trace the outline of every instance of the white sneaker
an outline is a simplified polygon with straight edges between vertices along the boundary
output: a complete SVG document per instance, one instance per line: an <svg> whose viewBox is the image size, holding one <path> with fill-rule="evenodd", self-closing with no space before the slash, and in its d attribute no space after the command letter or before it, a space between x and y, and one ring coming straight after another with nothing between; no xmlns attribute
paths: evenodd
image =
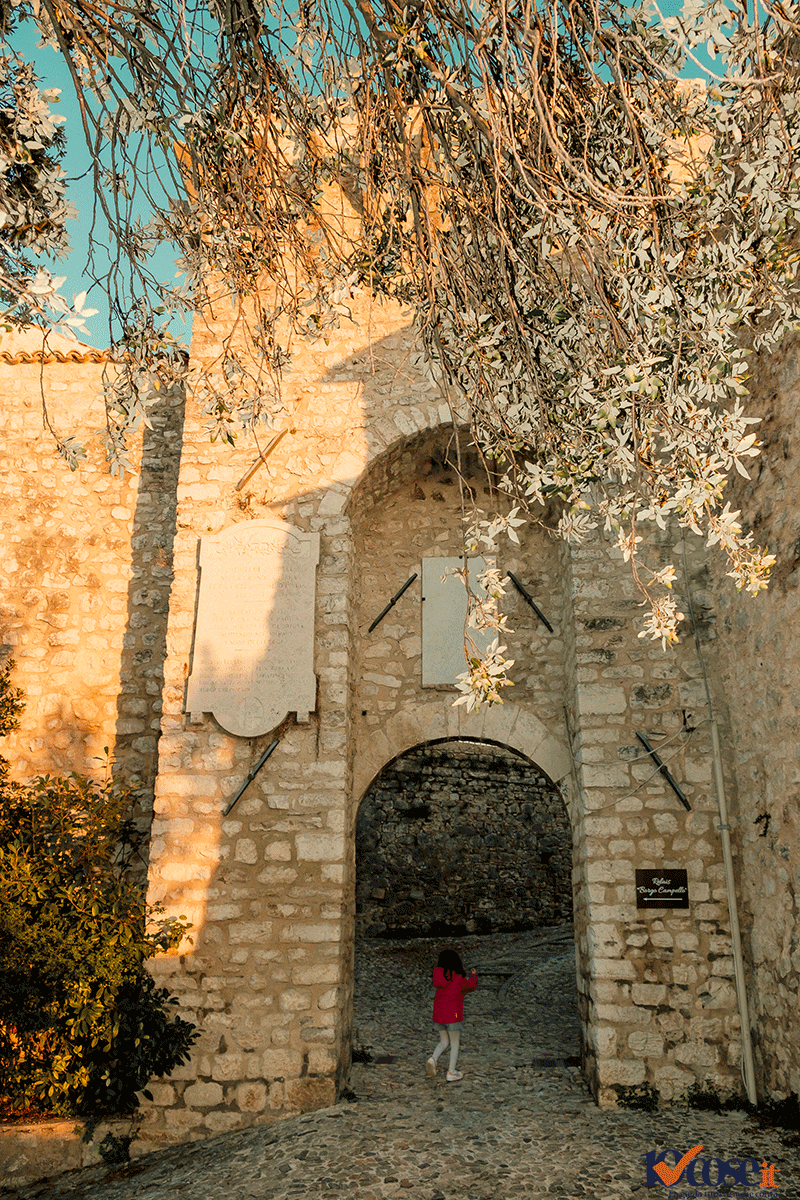
<svg viewBox="0 0 800 1200"><path fill-rule="evenodd" d="M427 1076L433 1078L436 1074L436 1063L434 1058L430 1057L426 1062L425 1067Z"/></svg>
<svg viewBox="0 0 800 1200"><path fill-rule="evenodd" d="M457 1081L463 1078L463 1073L459 1071L450 1071L448 1070L446 1078L448 1082Z"/></svg>

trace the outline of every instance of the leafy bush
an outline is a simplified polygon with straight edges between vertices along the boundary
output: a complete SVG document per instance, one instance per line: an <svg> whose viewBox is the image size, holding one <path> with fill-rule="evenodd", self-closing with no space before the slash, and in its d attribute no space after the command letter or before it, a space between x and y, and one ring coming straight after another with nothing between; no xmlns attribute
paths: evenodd
<svg viewBox="0 0 800 1200"><path fill-rule="evenodd" d="M617 1105L622 1108L640 1111L653 1112L657 1111L659 1106L659 1096L655 1088L648 1081L637 1085L613 1085L617 1095Z"/></svg>
<svg viewBox="0 0 800 1200"><path fill-rule="evenodd" d="M153 1075L165 1075L186 1058L196 1035L194 1026L168 1011L177 1002L156 986L143 964L152 954L176 946L189 928L185 922L167 919L146 904L142 887L142 835L132 816L135 796L109 778L100 783L74 774L66 778L43 776L26 785L9 782L7 763L0 758L0 892L5 899L0 914L0 1091L15 1108L88 1116L132 1112L138 1105L138 1095ZM10 666L0 672L0 735L17 727L22 695L10 686Z"/></svg>
<svg viewBox="0 0 800 1200"><path fill-rule="evenodd" d="M693 1109L720 1113L748 1109L748 1103L746 1099L738 1095L721 1095L713 1083L707 1081L697 1082L692 1085L687 1092L686 1099L687 1106Z"/></svg>

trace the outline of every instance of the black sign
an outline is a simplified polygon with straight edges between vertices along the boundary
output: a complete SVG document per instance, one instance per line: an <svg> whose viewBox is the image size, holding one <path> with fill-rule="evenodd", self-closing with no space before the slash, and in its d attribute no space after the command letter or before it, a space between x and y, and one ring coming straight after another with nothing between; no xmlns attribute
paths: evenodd
<svg viewBox="0 0 800 1200"><path fill-rule="evenodd" d="M688 887L688 878L686 869L635 869L636 895L637 908L689 908Z"/></svg>

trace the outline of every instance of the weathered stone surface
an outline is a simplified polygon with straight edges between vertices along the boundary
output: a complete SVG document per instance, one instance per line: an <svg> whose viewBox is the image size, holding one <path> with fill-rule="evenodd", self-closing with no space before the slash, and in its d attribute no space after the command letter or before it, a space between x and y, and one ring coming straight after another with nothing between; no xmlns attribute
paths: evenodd
<svg viewBox="0 0 800 1200"><path fill-rule="evenodd" d="M179 1069L154 1119L163 1136L195 1137L210 1133L209 1112L255 1121L257 1112L237 1104L236 1088L253 1080L252 1059L283 1054L285 1070L269 1076L263 1113L271 1117L333 1094L347 1058L351 1020L356 811L370 784L396 756L437 739L492 743L523 755L561 788L572 834L572 895L586 1074L600 1100L614 1100L609 1063L675 1095L687 1076L701 1085L710 1069L720 1084L737 1080L740 1042L703 670L689 636L665 658L659 645L638 639L638 602L612 540L596 530L580 548L557 543L534 524L500 552L499 566L518 577L554 625L552 635L513 589L506 596L515 687L504 705L468 715L450 690L422 689L421 589L417 580L370 635L371 622L424 559L455 558L464 547L459 488L439 399L418 362L407 314L364 302L358 328L336 333L329 347L300 346L284 383L287 435L242 493L234 485L257 455L254 444L210 445L194 407L183 424L168 404L134 482L107 479L97 458L76 478L49 462L32 431L39 367L7 379L8 404L25 436L9 444L10 518L3 524L3 629L28 697L30 725L8 742L15 775L85 764L103 745L116 746L121 767L148 773L147 756L159 755L150 898L195 921L194 944L153 968L204 1031L193 1062ZM687 539L688 584L720 732L741 887L748 984L754 988L760 1085L779 1094L795 1088L800 1071L797 1029L797 769L796 508L795 374L787 350L756 371L754 387L775 399L767 425L768 450L760 479L739 484L743 510L776 541L785 561L767 598L712 597L706 547ZM284 721L278 747L226 819L222 814L270 742L230 734L212 717L184 712L184 688L191 661L199 537L275 521L320 539L312 649L318 686L308 726ZM644 914L635 908L634 871L662 866L686 867L690 878L691 910ZM193 1080L226 1073L240 1051L242 1079L225 1077L219 1108L190 1110ZM475 837L500 875L510 848L491 825L487 800L484 827L452 834L468 846ZM688 814L635 737L645 732L689 797ZM211 359L228 331L223 318L196 329L193 354ZM522 837L512 887L528 868L540 893L541 855ZM682 558L680 536L670 530L655 534L653 562ZM461 474L479 497L486 480L463 445ZM415 878L402 903L426 905L429 885ZM720 1023L698 1033L691 1021L702 1011ZM445 815L451 800L430 794L431 809ZM430 851L423 839L410 853L424 863Z"/></svg>
<svg viewBox="0 0 800 1200"><path fill-rule="evenodd" d="M231 526L223 532L201 538L199 591L192 668L187 687L186 711L213 713L228 733L250 738L272 730L290 710L305 720L316 704L316 683L313 671L315 580L319 551L319 535L294 529L284 523L264 519Z"/></svg>
<svg viewBox="0 0 800 1200"><path fill-rule="evenodd" d="M101 395L104 366L93 363L0 363L0 385L4 398L4 438L2 463L3 507L0 528L0 648L18 661L17 683L23 686L26 700L25 729L3 748L17 779L45 773L94 772L110 750L118 769L142 784L144 816L151 812L162 682L176 512L174 491L178 476L184 396L169 392L148 410L151 427L130 445L131 472L110 478L96 430L103 425ZM41 421L43 400L53 425L86 445L87 459L76 473L60 460Z"/></svg>
<svg viewBox="0 0 800 1200"><path fill-rule="evenodd" d="M490 747L456 742L409 752L384 770L360 805L356 833L356 932L365 935L412 933L432 936L556 924L572 916L571 874L572 864L571 832L563 798L542 773L521 758Z"/></svg>

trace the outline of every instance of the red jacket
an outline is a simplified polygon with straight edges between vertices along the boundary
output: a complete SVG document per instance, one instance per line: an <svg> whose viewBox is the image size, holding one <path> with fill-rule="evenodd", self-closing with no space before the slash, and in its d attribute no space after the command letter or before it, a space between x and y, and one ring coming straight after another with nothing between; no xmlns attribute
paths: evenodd
<svg viewBox="0 0 800 1200"><path fill-rule="evenodd" d="M464 993L475 990L478 982L477 975L466 977L454 973L449 981L445 976L444 970L438 967L433 970L433 986L437 989L433 1009L433 1023L438 1024L448 1024L461 1022L463 1018Z"/></svg>

